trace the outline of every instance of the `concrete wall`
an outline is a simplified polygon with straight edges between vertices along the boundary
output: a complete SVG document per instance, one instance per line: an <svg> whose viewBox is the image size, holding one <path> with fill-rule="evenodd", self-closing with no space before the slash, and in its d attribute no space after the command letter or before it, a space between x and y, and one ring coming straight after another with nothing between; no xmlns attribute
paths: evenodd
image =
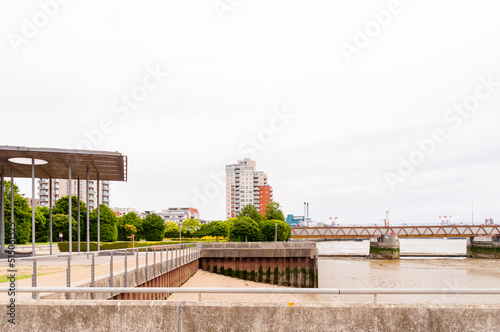
<svg viewBox="0 0 500 332"><path fill-rule="evenodd" d="M255 303L139 301L45 301L37 302L27 300L18 304L16 314L16 325L9 324L6 317L0 320L0 331L7 331L180 331L374 331L497 331L500 324L500 305L433 305L345 304L328 304L324 303L312 304Z"/></svg>
<svg viewBox="0 0 500 332"><path fill-rule="evenodd" d="M317 259L318 253L315 243L307 242L262 242L245 242L241 243L203 243L200 259L200 268L207 271L252 281L297 287L318 287L318 268Z"/></svg>
<svg viewBox="0 0 500 332"><path fill-rule="evenodd" d="M167 282L171 287L176 287L181 285L198 270L198 260L185 264L179 267L179 260L169 259L168 262L164 260L160 263L158 257L154 265L151 257L147 267L141 265L138 270L138 274L136 274L135 265L129 266L126 274L127 278L125 278L125 274L123 270L113 272L113 281L111 286L109 275L100 276L95 278L95 287L138 287L149 287L153 285L165 285ZM53 293L47 294L41 293L40 297L43 299L49 299L53 300L60 299L66 299L65 293ZM84 300L91 300L91 294L87 293L70 293L71 299ZM99 300L105 300L113 297L117 294L99 293L94 293L94 299ZM71 284L74 287L90 287L90 278L81 282ZM140 298L147 299L151 299L162 295L142 294ZM123 260L123 256L115 256L115 262ZM137 298L138 295L133 295L128 298Z"/></svg>

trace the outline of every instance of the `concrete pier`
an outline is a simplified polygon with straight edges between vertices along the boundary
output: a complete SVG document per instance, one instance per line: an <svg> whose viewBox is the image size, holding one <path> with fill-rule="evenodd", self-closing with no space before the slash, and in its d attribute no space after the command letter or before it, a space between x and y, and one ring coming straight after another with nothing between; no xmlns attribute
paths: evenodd
<svg viewBox="0 0 500 332"><path fill-rule="evenodd" d="M207 271L252 281L303 288L318 288L318 252L315 243L307 242L271 242L267 243L253 242L244 242L242 243L204 243L201 251L200 262L200 268Z"/></svg>
<svg viewBox="0 0 500 332"><path fill-rule="evenodd" d="M376 259L391 260L395 260L400 258L400 244L397 235L391 234L389 235L384 235L383 237L379 237L375 239L370 240L370 258Z"/></svg>
<svg viewBox="0 0 500 332"><path fill-rule="evenodd" d="M497 237L484 238L484 236L481 240L477 240L473 237L467 238L467 257L470 258L495 259L500 259L500 237L496 236Z"/></svg>

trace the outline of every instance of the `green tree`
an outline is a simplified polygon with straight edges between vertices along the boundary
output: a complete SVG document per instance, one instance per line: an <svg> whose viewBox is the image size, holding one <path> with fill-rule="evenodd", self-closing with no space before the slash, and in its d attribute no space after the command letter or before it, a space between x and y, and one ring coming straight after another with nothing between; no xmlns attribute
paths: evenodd
<svg viewBox="0 0 500 332"><path fill-rule="evenodd" d="M259 224L259 227L266 218L260 214L256 207L252 204L249 204L243 207L243 208L238 215L238 217L243 217L243 216L251 218L253 220Z"/></svg>
<svg viewBox="0 0 500 332"><path fill-rule="evenodd" d="M60 214L54 214L53 217L53 231L52 240L55 242L59 241L59 233L63 233L63 241L69 241L69 220L68 215ZM72 240L77 242L77 222L74 220L72 220Z"/></svg>
<svg viewBox="0 0 500 332"><path fill-rule="evenodd" d="M194 219L187 219L182 222L182 231L187 233L190 234L194 233L194 232L200 228L200 223L198 220Z"/></svg>
<svg viewBox="0 0 500 332"><path fill-rule="evenodd" d="M36 207L35 210L35 241L38 242L47 242L49 238L49 222L44 215L43 210L42 212L41 207Z"/></svg>
<svg viewBox="0 0 500 332"><path fill-rule="evenodd" d="M212 222L208 224L206 228L207 228L206 233L208 235L217 237L216 238L217 243L218 241L218 237L220 236L224 237L228 235L229 231L229 223L225 221L212 221Z"/></svg>
<svg viewBox="0 0 500 332"><path fill-rule="evenodd" d="M63 214L68 215L69 205L69 201L68 196L64 196L56 201L53 208L53 214ZM71 200L72 204L72 216L74 220L78 220L78 200L77 196L72 196ZM86 204L82 201L80 201L80 213L81 225L85 224L86 218Z"/></svg>
<svg viewBox="0 0 500 332"><path fill-rule="evenodd" d="M262 241L274 241L275 237L276 229L277 224L277 241L286 241L290 237L291 231L290 226L285 222L281 220L265 220L262 226Z"/></svg>
<svg viewBox="0 0 500 332"><path fill-rule="evenodd" d="M31 208L29 207L27 199L20 194L18 186L14 184L14 224L15 244L25 244L31 241ZM5 243L9 244L11 241L10 237L11 235L11 181L5 181L4 202L5 228Z"/></svg>
<svg viewBox="0 0 500 332"><path fill-rule="evenodd" d="M68 215L69 203L68 196L64 196L56 201L52 210L52 215L59 214ZM80 201L80 239L86 241L86 218L87 214L85 201ZM78 200L77 196L72 196L72 215L73 219L78 223ZM48 224L49 222L49 207L44 207L47 209L43 211ZM75 235L76 237L78 232L76 232Z"/></svg>
<svg viewBox="0 0 500 332"><path fill-rule="evenodd" d="M139 240L140 238L144 238L142 231L142 226L143 220L134 212L130 212L118 218L117 224L118 236L118 241L132 241L126 236L130 236L125 229L125 225L131 225L135 227L136 231L135 240Z"/></svg>
<svg viewBox="0 0 500 332"><path fill-rule="evenodd" d="M117 241L118 236L117 219L116 215L110 208L103 204L100 204L100 242L113 242ZM92 241L97 241L97 209L93 209L89 216L90 222L90 236Z"/></svg>
<svg viewBox="0 0 500 332"><path fill-rule="evenodd" d="M282 210L281 209L280 204L274 201L271 201L267 204L266 209L265 218L268 220L280 220L285 221L285 218Z"/></svg>
<svg viewBox="0 0 500 332"><path fill-rule="evenodd" d="M165 224L165 232L168 233L179 233L179 227L176 223L169 221L168 220Z"/></svg>
<svg viewBox="0 0 500 332"><path fill-rule="evenodd" d="M132 236L132 235L137 233L137 229L134 225L126 224L125 223L124 229L126 233L127 234L129 234L126 236Z"/></svg>
<svg viewBox="0 0 500 332"><path fill-rule="evenodd" d="M164 235L165 231L165 224L163 219L158 215L153 213L146 216L144 220L142 225L145 238L148 241L159 241L163 240Z"/></svg>
<svg viewBox="0 0 500 332"><path fill-rule="evenodd" d="M255 221L248 217L239 217L232 226L230 230L230 237L231 241L239 242L248 241L259 241L261 238L261 233L259 225Z"/></svg>

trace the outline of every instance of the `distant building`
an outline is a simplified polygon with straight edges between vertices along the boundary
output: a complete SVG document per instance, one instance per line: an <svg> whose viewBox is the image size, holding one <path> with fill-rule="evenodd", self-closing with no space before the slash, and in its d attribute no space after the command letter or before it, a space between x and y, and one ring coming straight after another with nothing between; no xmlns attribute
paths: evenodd
<svg viewBox="0 0 500 332"><path fill-rule="evenodd" d="M52 205L54 205L56 201L62 197L69 195L69 187L67 179L52 179ZM49 206L49 178L38 179L38 199L40 202L40 206ZM110 188L109 181L100 181L100 192L99 203L109 206L110 202ZM89 181L89 208L92 209L97 208L97 181ZM86 180L80 180L80 201L86 202ZM78 180L72 180L71 194L77 197L77 190Z"/></svg>
<svg viewBox="0 0 500 332"><path fill-rule="evenodd" d="M32 198L28 198L30 197L27 198L29 207L32 207ZM40 206L40 203L38 199L35 199L35 207L38 206Z"/></svg>
<svg viewBox="0 0 500 332"><path fill-rule="evenodd" d="M190 219L194 219L199 220L200 215L197 209L189 207L179 207L175 208L169 208L162 211L160 215L164 219L166 223L168 221L173 222L179 225L181 225L184 220Z"/></svg>
<svg viewBox="0 0 500 332"><path fill-rule="evenodd" d="M240 161L236 164L226 165L226 218L236 217L244 206L252 204L258 209L260 213L264 215L266 206L273 199L273 191L272 186L268 185L267 174L256 170L256 162L246 157L243 161Z"/></svg>
<svg viewBox="0 0 500 332"><path fill-rule="evenodd" d="M300 226L300 222L304 222L305 221L305 217L303 216L295 216L292 214L288 214L286 218L286 222L291 226L289 227L298 227Z"/></svg>
<svg viewBox="0 0 500 332"><path fill-rule="evenodd" d="M135 212L138 215L141 213L132 208L119 208L115 207L110 209L113 211L119 217L120 217L127 214L131 212Z"/></svg>

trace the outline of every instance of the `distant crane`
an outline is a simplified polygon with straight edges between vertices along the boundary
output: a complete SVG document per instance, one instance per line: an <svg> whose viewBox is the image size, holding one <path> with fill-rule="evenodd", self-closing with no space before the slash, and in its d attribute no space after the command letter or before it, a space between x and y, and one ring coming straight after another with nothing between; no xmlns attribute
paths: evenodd
<svg viewBox="0 0 500 332"><path fill-rule="evenodd" d="M442 224L449 224L450 222L450 218L451 220L452 215L447 216L445 215L441 216L439 216L440 220Z"/></svg>

